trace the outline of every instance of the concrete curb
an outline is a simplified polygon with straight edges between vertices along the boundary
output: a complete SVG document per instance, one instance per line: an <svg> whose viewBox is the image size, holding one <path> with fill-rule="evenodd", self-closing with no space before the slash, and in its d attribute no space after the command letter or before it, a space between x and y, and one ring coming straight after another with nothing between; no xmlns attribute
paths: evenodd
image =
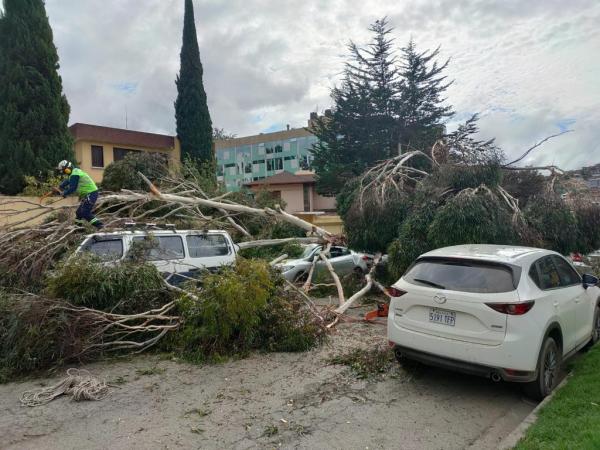
<svg viewBox="0 0 600 450"><path fill-rule="evenodd" d="M536 422L540 409L544 407L567 382L571 375L569 373L565 378L553 391L552 393L541 401L527 417L498 445L498 450L512 450L524 436L529 427Z"/></svg>

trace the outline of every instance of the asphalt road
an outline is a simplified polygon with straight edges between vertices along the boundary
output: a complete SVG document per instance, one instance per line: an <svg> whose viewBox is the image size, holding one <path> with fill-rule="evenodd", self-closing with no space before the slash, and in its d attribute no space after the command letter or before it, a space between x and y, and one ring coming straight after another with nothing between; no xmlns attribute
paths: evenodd
<svg viewBox="0 0 600 450"><path fill-rule="evenodd" d="M295 354L258 354L245 359L218 365L196 366L152 356L142 356L126 361L93 364L85 367L114 385L108 397L98 402L73 402L63 397L41 407L31 408L20 406L19 397L23 391L52 383L61 377L0 385L0 447L12 449L108 449L229 448L374 449L493 449L536 405L524 398L517 386L420 366L403 368L399 365L385 375L369 381L360 380L349 374L347 368L327 363L331 356L357 346L370 347L384 342L384 327L355 323L340 325L330 344L311 352Z"/></svg>

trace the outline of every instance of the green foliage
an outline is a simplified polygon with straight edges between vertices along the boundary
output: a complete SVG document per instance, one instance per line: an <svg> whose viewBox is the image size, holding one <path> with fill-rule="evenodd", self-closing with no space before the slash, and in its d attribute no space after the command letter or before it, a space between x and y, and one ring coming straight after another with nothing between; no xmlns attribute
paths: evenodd
<svg viewBox="0 0 600 450"><path fill-rule="evenodd" d="M379 347L366 349L358 348L350 351L344 354L338 355L330 359L328 363L348 366L358 379L367 379L388 372L395 363L395 358L393 352L389 347Z"/></svg>
<svg viewBox="0 0 600 450"><path fill-rule="evenodd" d="M542 195L543 193L546 181L546 177L533 170L505 170L502 177L502 187L512 196L518 199L521 208L525 207L531 199Z"/></svg>
<svg viewBox="0 0 600 450"><path fill-rule="evenodd" d="M584 254L589 253L600 248L600 206L592 203L584 204L582 203L577 205L574 211L575 217L577 224L577 237L576 250Z"/></svg>
<svg viewBox="0 0 600 450"><path fill-rule="evenodd" d="M426 202L419 208L415 209L401 225L398 239L394 240L388 249L389 260L388 261L389 270L393 278L398 279L406 270L418 256L432 249L428 235L429 227L433 221L436 213L436 204L432 202Z"/></svg>
<svg viewBox="0 0 600 450"><path fill-rule="evenodd" d="M168 174L168 165L163 155L156 153L142 152L128 153L123 159L112 163L105 168L102 184L103 190L118 191L122 189L135 190L147 190L147 185L137 173L141 172L153 182L158 181Z"/></svg>
<svg viewBox="0 0 600 450"><path fill-rule="evenodd" d="M33 196L40 197L49 192L51 192L53 187L57 187L62 181L64 179L60 176L55 175L53 171L49 171L41 180L33 176L24 176L25 187L21 195L28 196Z"/></svg>
<svg viewBox="0 0 600 450"><path fill-rule="evenodd" d="M283 291L281 277L272 271L266 262L259 260L246 260L240 257L233 267L224 268L219 274L207 275L203 280L200 303L186 296L179 300L178 307L184 320L184 325L170 343L171 348L190 361L201 361L236 354L243 354L254 349L286 351L300 351L311 347L317 343L320 337L320 329L312 321L306 312Z"/></svg>
<svg viewBox="0 0 600 450"><path fill-rule="evenodd" d="M529 226L539 237L539 241L537 245L554 250L562 254L568 254L572 251L576 251L578 231L576 219L565 202L556 197L536 197L531 200L523 211L526 221Z"/></svg>
<svg viewBox="0 0 600 450"><path fill-rule="evenodd" d="M434 142L442 136L444 119L452 115L451 108L443 105L443 95L448 86L442 74L448 63L439 64L435 61L439 50L420 52L412 41L403 49L398 59L391 36L392 29L384 18L370 25L372 40L363 48L351 42L341 85L332 89L333 110L312 122L310 129L319 139L312 149L314 157L313 166L316 170L317 188L320 193L339 193L347 182L378 161L398 154L399 145L403 151L409 148L429 149Z"/></svg>
<svg viewBox="0 0 600 450"><path fill-rule="evenodd" d="M62 159L74 160L72 139L67 126L70 109L62 90L62 81L57 71L59 67L57 53L43 0L4 0L4 11L0 19L0 161L0 192L7 194L17 194L25 188L25 175L43 177Z"/></svg>
<svg viewBox="0 0 600 450"><path fill-rule="evenodd" d="M182 158L190 158L201 163L212 161L214 157L212 149L213 135L212 123L207 103L207 98L203 83L203 68L201 62L194 19L193 0L186 0L183 33L183 41L180 56L180 72L176 80L178 94L175 104L177 134L181 143Z"/></svg>
<svg viewBox="0 0 600 450"><path fill-rule="evenodd" d="M153 265L134 262L125 262L112 266L105 266L89 255L81 255L67 260L48 278L46 291L48 295L57 298L63 298L75 305L124 314L142 312L167 303L170 299L170 295L165 289L162 277Z"/></svg>
<svg viewBox="0 0 600 450"><path fill-rule="evenodd" d="M501 244L518 243L518 236L513 228L510 215L497 197L487 190L463 191L446 202L442 207L437 210L428 232L428 240L433 248L472 243Z"/></svg>
<svg viewBox="0 0 600 450"><path fill-rule="evenodd" d="M0 290L0 383L6 382L18 375L45 369L61 362L76 353L79 345L77 334L73 329L78 325L71 321L69 316L59 309L48 308L41 299L31 298L23 298Z"/></svg>
<svg viewBox="0 0 600 450"><path fill-rule="evenodd" d="M303 247L296 242L291 242L282 245L259 247L244 249L239 252L239 255L245 258L258 258L270 261L286 253L290 259L300 257L303 252Z"/></svg>
<svg viewBox="0 0 600 450"><path fill-rule="evenodd" d="M374 252L385 252L388 246L398 234L399 227L408 215L410 208L410 202L404 194L391 193L383 204L379 202L374 193L370 192L365 195L361 204L358 194L354 194L355 196L351 207L341 214L343 221L349 247L355 250ZM342 208L348 204L348 199L344 199Z"/></svg>
<svg viewBox="0 0 600 450"><path fill-rule="evenodd" d="M500 185L502 178L502 172L499 166L495 165L465 166L452 165L448 164L440 167L436 172L432 174L432 180L428 180L428 184L437 186L440 190L444 191L448 189L452 189L457 192L467 188L476 188L483 184L490 188Z"/></svg>

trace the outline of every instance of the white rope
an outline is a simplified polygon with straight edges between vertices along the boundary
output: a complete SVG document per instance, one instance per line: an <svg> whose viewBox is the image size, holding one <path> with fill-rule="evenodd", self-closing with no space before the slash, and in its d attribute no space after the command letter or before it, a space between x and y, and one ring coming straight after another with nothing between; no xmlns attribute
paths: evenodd
<svg viewBox="0 0 600 450"><path fill-rule="evenodd" d="M67 377L54 385L37 390L27 391L23 393L20 400L22 405L32 407L46 404L58 397L62 395L71 395L74 401L89 400L102 400L108 393L108 387L104 381L100 381L85 370L71 368L67 370Z"/></svg>

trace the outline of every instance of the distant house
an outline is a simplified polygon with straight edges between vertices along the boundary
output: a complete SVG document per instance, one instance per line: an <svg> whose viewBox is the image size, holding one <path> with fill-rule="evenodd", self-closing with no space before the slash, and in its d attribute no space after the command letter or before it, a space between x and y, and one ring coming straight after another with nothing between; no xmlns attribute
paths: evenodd
<svg viewBox="0 0 600 450"><path fill-rule="evenodd" d="M266 190L275 198L281 200L285 207L286 212L296 215L335 234L342 233L342 221L336 213L336 204L335 197L324 196L317 193L315 187L316 182L314 173L304 170L293 173L286 171L258 180L245 183L245 186L255 192Z"/></svg>
<svg viewBox="0 0 600 450"><path fill-rule="evenodd" d="M167 161L180 161L180 147L178 139L173 136L114 128L80 123L76 123L68 127L75 141L74 147L77 165L89 174L96 182L101 182L103 177L105 167L114 161L122 159L130 152L146 152L163 154Z"/></svg>

